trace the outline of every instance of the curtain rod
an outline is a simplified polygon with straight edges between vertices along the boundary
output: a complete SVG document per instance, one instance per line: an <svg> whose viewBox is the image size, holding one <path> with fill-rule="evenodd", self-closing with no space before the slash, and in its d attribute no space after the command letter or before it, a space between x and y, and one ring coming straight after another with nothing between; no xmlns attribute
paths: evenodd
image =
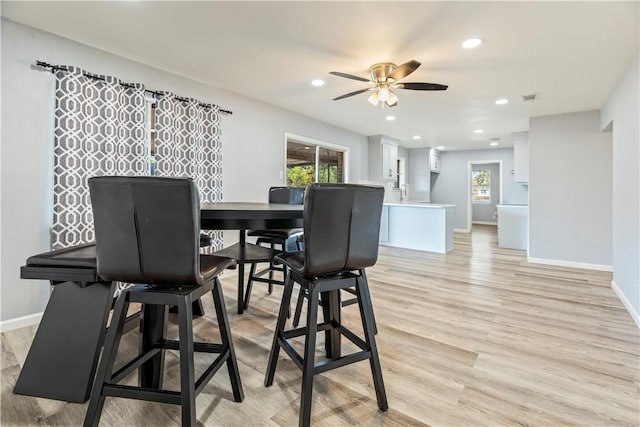
<svg viewBox="0 0 640 427"><path fill-rule="evenodd" d="M60 66L52 65L43 61L36 61L35 67L42 68L50 69L53 73L57 70L68 71L68 68L65 66ZM145 92L150 93L156 96L164 96L161 92L145 89ZM85 76L99 80L105 80L104 78L94 75L89 74L85 74ZM220 108L219 111L224 114L232 115L234 113L232 111ZM180 101L188 102L188 99L181 97L176 96L175 98ZM129 84L123 83L119 83L126 87L135 87ZM206 107L210 105L202 103L198 105Z"/></svg>

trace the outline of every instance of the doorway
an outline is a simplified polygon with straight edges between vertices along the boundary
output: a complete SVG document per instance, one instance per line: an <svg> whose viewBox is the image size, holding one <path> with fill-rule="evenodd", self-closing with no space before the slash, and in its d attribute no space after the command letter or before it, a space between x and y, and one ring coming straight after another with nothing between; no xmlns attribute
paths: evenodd
<svg viewBox="0 0 640 427"><path fill-rule="evenodd" d="M480 161L470 161L468 164L468 174L467 181L468 185L467 218L467 229L470 233L474 224L493 225L497 225L497 205L502 203L503 193L502 170L502 161L498 160L484 160Z"/></svg>

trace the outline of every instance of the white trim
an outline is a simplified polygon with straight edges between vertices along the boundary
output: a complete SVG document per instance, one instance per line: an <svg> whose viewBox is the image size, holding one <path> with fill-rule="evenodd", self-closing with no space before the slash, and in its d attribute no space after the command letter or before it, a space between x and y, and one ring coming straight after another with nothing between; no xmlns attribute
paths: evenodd
<svg viewBox="0 0 640 427"><path fill-rule="evenodd" d="M42 320L43 312L7 320L0 322L0 332L4 333L13 330L37 324Z"/></svg>
<svg viewBox="0 0 640 427"><path fill-rule="evenodd" d="M454 232L465 233L470 233L470 231L471 230L467 229L454 228Z"/></svg>
<svg viewBox="0 0 640 427"><path fill-rule="evenodd" d="M497 222L481 221L472 221L472 224L485 225L496 225L497 227Z"/></svg>
<svg viewBox="0 0 640 427"><path fill-rule="evenodd" d="M472 200L471 177L473 165L482 164L498 164L499 168L498 177L499 175L499 199L497 204L503 204L503 183L504 179L502 171L503 169L503 164L502 160L473 160L468 162L467 187L467 228L470 233L472 226L472 216L473 212L472 207Z"/></svg>
<svg viewBox="0 0 640 427"><path fill-rule="evenodd" d="M561 260L536 258L528 257L527 261L531 263L542 264L565 267L585 269L603 271L612 272L613 270L612 266L610 265L595 264L578 262Z"/></svg>
<svg viewBox="0 0 640 427"><path fill-rule="evenodd" d="M624 294L620 289L614 280L611 281L611 286L614 291L627 310L631 317L634 321L640 330L640 317Z"/></svg>

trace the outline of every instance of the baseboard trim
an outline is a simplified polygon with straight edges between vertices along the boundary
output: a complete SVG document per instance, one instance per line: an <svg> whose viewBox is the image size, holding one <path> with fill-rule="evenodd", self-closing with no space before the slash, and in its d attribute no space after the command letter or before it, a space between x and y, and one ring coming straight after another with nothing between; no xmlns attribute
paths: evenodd
<svg viewBox="0 0 640 427"><path fill-rule="evenodd" d="M470 230L468 229L464 229L454 228L454 232L465 233L470 233Z"/></svg>
<svg viewBox="0 0 640 427"><path fill-rule="evenodd" d="M473 221L472 224L485 225L490 225L497 226L497 222L481 221Z"/></svg>
<svg viewBox="0 0 640 427"><path fill-rule="evenodd" d="M560 260L535 258L529 257L527 259L530 263L551 265L556 266L585 269L603 271L612 272L613 270L612 265L606 265L586 263L577 262Z"/></svg>
<svg viewBox="0 0 640 427"><path fill-rule="evenodd" d="M625 295L618 286L616 282L613 279L611 282L611 286L615 293L623 304L633 320L636 324L640 330L640 317Z"/></svg>
<svg viewBox="0 0 640 427"><path fill-rule="evenodd" d="M0 322L0 332L6 332L24 327L33 325L37 324L42 320L43 312L34 314L20 317L3 321Z"/></svg>

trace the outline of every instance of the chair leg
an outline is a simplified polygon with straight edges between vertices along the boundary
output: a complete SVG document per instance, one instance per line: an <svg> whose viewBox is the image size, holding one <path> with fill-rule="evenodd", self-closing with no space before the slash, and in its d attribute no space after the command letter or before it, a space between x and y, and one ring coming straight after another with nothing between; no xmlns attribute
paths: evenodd
<svg viewBox="0 0 640 427"><path fill-rule="evenodd" d="M358 298L358 303L365 336L365 340L371 352L370 363L373 379L375 389L379 408L383 411L387 410L388 406L379 357L375 340L374 323L374 318L370 296L367 283L365 281L365 277L358 277L356 280L356 290Z"/></svg>
<svg viewBox="0 0 640 427"><path fill-rule="evenodd" d="M269 279L270 281L268 284L268 294L272 294L273 290L273 283L270 283L273 279L274 273L274 269L273 271L274 265L273 260L271 260L269 266ZM270 248L275 251L275 245L273 239L270 243Z"/></svg>
<svg viewBox="0 0 640 427"><path fill-rule="evenodd" d="M318 290L314 289L309 292L306 331L302 371L302 382L301 401L299 421L299 426L310 426L313 385L314 376L315 360L316 335L317 329L317 314L319 302L319 295Z"/></svg>
<svg viewBox="0 0 640 427"><path fill-rule="evenodd" d="M293 321L292 323L293 327L298 327L301 316L301 313L305 297L305 292L303 287L301 285L297 301Z"/></svg>
<svg viewBox="0 0 640 427"><path fill-rule="evenodd" d="M222 287L217 276L214 280L214 286L212 291L215 309L216 314L223 346L228 349L229 355L227 361L227 365L235 402L240 402L244 399L244 395L239 372L237 361L235 354L232 338L222 291Z"/></svg>
<svg viewBox="0 0 640 427"><path fill-rule="evenodd" d="M369 289L368 285L368 281L365 269L360 269L359 271L360 275L363 279L363 281L368 290ZM377 323L375 319L375 315L373 310L373 306L371 304L371 310L373 322L374 332L376 335L378 334Z"/></svg>
<svg viewBox="0 0 640 427"><path fill-rule="evenodd" d="M180 370L182 421L182 427L196 426L195 395L194 353L193 337L192 314L192 301L191 294L187 294L182 298L178 298L179 347L180 361Z"/></svg>
<svg viewBox="0 0 640 427"><path fill-rule="evenodd" d="M99 422L105 399L102 390L107 378L111 376L115 362L118 349L124 326L129 305L128 296L128 292L123 292L117 299L115 306L111 324L108 331L103 352L92 389L90 400L83 424L84 427L97 427Z"/></svg>
<svg viewBox="0 0 640 427"><path fill-rule="evenodd" d="M277 364L280 347L280 342L279 340L283 333L292 294L294 281L289 272L285 281L281 305L274 333L274 337L271 349L266 372L264 384L266 388L272 385Z"/></svg>
<svg viewBox="0 0 640 427"><path fill-rule="evenodd" d="M252 262L251 266L246 290L244 297L244 300L243 305L245 310L248 309L250 298L250 296L252 291L253 279L255 272L256 268L256 264Z"/></svg>

